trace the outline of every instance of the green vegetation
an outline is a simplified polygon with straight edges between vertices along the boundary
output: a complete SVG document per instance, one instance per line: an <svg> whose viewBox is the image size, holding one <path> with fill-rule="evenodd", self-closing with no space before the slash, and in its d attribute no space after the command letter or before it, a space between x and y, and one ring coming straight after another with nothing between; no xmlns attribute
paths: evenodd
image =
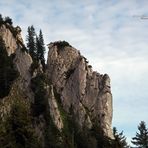
<svg viewBox="0 0 148 148"><path fill-rule="evenodd" d="M38 61L35 60L35 62L34 60L30 67L29 72L30 70L31 75L33 75L33 73L37 68L38 70L39 65Z"/></svg>
<svg viewBox="0 0 148 148"><path fill-rule="evenodd" d="M95 138L97 142L97 146L95 147L102 148L115 148L114 145L114 140L110 139L110 138L105 136L103 131L102 128L101 128L99 123L94 123L94 124L91 130L91 135Z"/></svg>
<svg viewBox="0 0 148 148"><path fill-rule="evenodd" d="M117 130L115 126L113 129L113 134L115 138L114 145L115 148L129 148L128 144L127 144L125 136L123 135L123 131L119 133L118 134Z"/></svg>
<svg viewBox="0 0 148 148"><path fill-rule="evenodd" d="M139 147L146 148L148 148L148 129L146 127L146 123L143 121L141 121L138 127L139 132L140 133L136 132L136 136L132 138L132 141L131 142L135 145Z"/></svg>
<svg viewBox="0 0 148 148"><path fill-rule="evenodd" d="M54 87L54 92L55 98L57 102L59 111L60 111L60 113L64 126L60 134L61 135L61 139L60 148L77 148L77 142L75 141L76 135L77 134L79 130L78 127L79 127L77 123L76 124L75 119L72 106L71 107L69 113L67 113L64 109L62 105L60 94L59 95Z"/></svg>
<svg viewBox="0 0 148 148"><path fill-rule="evenodd" d="M7 16L8 17L3 18L1 14L0 15L0 25L8 23L8 24L12 25L13 23L11 18Z"/></svg>
<svg viewBox="0 0 148 148"><path fill-rule="evenodd" d="M26 39L27 43L27 47L29 51L30 56L32 57L33 61L37 60L36 55L37 54L35 42L35 34L36 36L35 31L33 24L32 26L29 26L28 29L28 34Z"/></svg>
<svg viewBox="0 0 148 148"><path fill-rule="evenodd" d="M32 78L31 83L31 87L34 93L34 103L32 107L33 107L33 115L35 116L39 116L39 115L44 113L46 110L47 102L48 104L46 97L47 99L46 95L45 84L45 78L44 74L39 74L34 78Z"/></svg>
<svg viewBox="0 0 148 148"><path fill-rule="evenodd" d="M119 147L114 147L114 140L109 139L109 138L104 136L101 128L99 128L98 124L96 124L91 128L93 129L89 129L86 127L80 127L76 120L76 116L74 113L73 106L71 106L68 113L65 111L61 101L60 94L59 95L54 87L54 93L56 100L58 104L58 108L60 112L64 126L61 133L62 140L60 146L60 148L91 148L89 147L94 148L121 148Z"/></svg>
<svg viewBox="0 0 148 148"><path fill-rule="evenodd" d="M60 132L55 125L50 115L50 110L49 112L48 108L44 114L44 116L46 124L44 133L45 141L45 148L61 148L61 139L60 141L61 136Z"/></svg>
<svg viewBox="0 0 148 148"><path fill-rule="evenodd" d="M0 148L42 148L40 147L49 148L129 148L125 137L122 132L118 133L116 128L113 128L114 140L109 138L104 135L104 131L100 128L100 123L93 123L92 129L88 129L85 125L81 127L76 119L77 115L74 111L72 104L68 112L64 108L62 103L60 94L59 94L54 86L54 93L55 97L62 120L64 125L63 129L59 131L54 123L52 118L50 114L50 109L48 104L50 99L48 94L47 85L50 87L49 81L44 73L37 73L37 75L31 79L31 88L34 94L34 101L30 107L30 103L27 104L27 99L21 95L17 98L18 94L18 89L15 90L16 96L9 98L12 94L12 88L13 82L17 79L19 75L13 64L13 60L16 56L12 54L9 57L6 50L6 46L2 38L0 38L0 98L6 97L6 99L11 100L10 106L7 107L10 108L10 112L2 118L0 118ZM39 60L43 67L43 72L45 69L45 57L44 59L45 49L43 35L41 30L39 31L39 35L36 34L34 26L28 26L27 44L27 48L18 39L17 43L22 46L22 51L26 51L26 48L34 61L33 62L30 69L31 75L39 66ZM137 132L135 137L132 138L132 143L138 147L147 148L148 146L148 130L144 121L141 121L138 127L139 133ZM12 33L15 38L17 35L17 29L12 26L13 23L11 17L5 17L4 19L0 13L0 25L4 24ZM33 121L37 121L43 125L44 129L42 129L44 142L39 141L34 126L37 127L37 123ZM52 43L59 49L58 52L66 47L72 47L69 43L65 41L60 41ZM71 75L75 69L69 69L65 74L67 80ZM89 110L84 105L87 114L89 114ZM91 64L87 66L91 69ZM105 81L105 76L103 78ZM44 144L44 146L40 144ZM39 120L42 119L42 121Z"/></svg>
<svg viewBox="0 0 148 148"><path fill-rule="evenodd" d="M15 55L8 56L6 49L5 44L2 38L0 38L0 98L2 98L8 95L11 88L11 86L13 82L18 76L19 75L15 68L13 62L13 58L14 60Z"/></svg>
<svg viewBox="0 0 148 148"><path fill-rule="evenodd" d="M5 24L5 27L9 29L14 37L15 38L16 38L18 33L18 27L20 32L21 30L19 26L15 27L11 26L13 25L12 19L11 18L7 16L8 17L3 18L1 14L0 15L0 26L3 24ZM16 40L16 41L18 44L19 45L20 43L21 47L21 49L24 53L24 51L28 52L27 48L25 46L20 40Z"/></svg>
<svg viewBox="0 0 148 148"><path fill-rule="evenodd" d="M60 96L60 93L59 95L54 87L54 92L56 100L58 104L58 108L60 112L64 126L61 133L62 140L60 146L60 148L68 147L69 148L110 148L129 148L128 144L127 144L125 136L123 136L123 132L122 132L118 134L116 128L114 128L114 132L115 140L109 138L105 136L104 137L104 133L99 125L99 122L97 125L97 123L93 125L92 129L89 129L84 126L85 127L80 127L78 123L76 121L76 116L74 113L72 105L69 110L69 113L66 112L63 107L62 104Z"/></svg>
<svg viewBox="0 0 148 148"><path fill-rule="evenodd" d="M11 107L11 111L10 111L9 115L6 116L4 120L0 122L0 147L3 148L40 148L40 143L35 135L35 132L32 126L32 118L30 115L29 110L26 104L20 99L21 100L15 100ZM15 99L14 97L13 99Z"/></svg>
<svg viewBox="0 0 148 148"><path fill-rule="evenodd" d="M36 77L31 80L31 87L33 91L35 96L34 99L34 103L32 105L32 113L34 117L39 117L41 114L44 118L45 124L45 128L43 132L44 134L45 144L45 148L60 148L61 144L60 137L61 135L59 131L55 125L50 115L50 110L48 104L48 97L45 86L47 85L47 80L45 75L43 74L38 74Z"/></svg>
<svg viewBox="0 0 148 148"><path fill-rule="evenodd" d="M5 23L7 23L11 25L13 24L12 19L11 18L7 16L6 18L5 16Z"/></svg>
<svg viewBox="0 0 148 148"><path fill-rule="evenodd" d="M45 60L44 56L45 52L45 48L43 36L41 29L39 32L39 35L36 34L34 26L32 25L33 26L29 26L28 29L28 34L26 39L27 43L27 47L30 55L32 57L33 61L32 67L35 68L33 67L37 68L39 64L39 60L40 61L43 67L43 72L45 69ZM30 70L32 71L35 69Z"/></svg>
<svg viewBox="0 0 148 148"><path fill-rule="evenodd" d="M68 42L64 41L57 41L59 42L54 42L54 47L56 45L58 49L62 50L63 49L67 46L72 47Z"/></svg>
<svg viewBox="0 0 148 148"><path fill-rule="evenodd" d="M44 56L45 52L45 48L43 36L41 29L39 32L39 36L36 36L36 43L37 55L37 59L40 60L43 67L43 70L45 70L45 60Z"/></svg>

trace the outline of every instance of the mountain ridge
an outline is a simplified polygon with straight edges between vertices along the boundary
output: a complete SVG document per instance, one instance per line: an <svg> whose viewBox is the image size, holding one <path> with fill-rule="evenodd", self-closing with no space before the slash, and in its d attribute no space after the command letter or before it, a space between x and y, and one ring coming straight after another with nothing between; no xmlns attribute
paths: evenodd
<svg viewBox="0 0 148 148"><path fill-rule="evenodd" d="M113 140L114 139L111 127L112 117L112 96L110 87L110 79L107 74L103 75L92 71L92 67L88 63L85 57L82 56L78 50L65 41L59 41L48 44L49 49L47 63L45 73L42 69L41 63L39 61L37 68L31 69L33 62L32 58L28 53L21 36L21 27L14 27L7 23L0 25L0 36L4 42L8 56L7 58L14 54L13 62L14 68L19 74L16 79L13 80L10 91L7 96L0 99L0 114L2 121L7 120L7 117L12 113L13 107L17 101L21 104L27 104L28 108L28 115L32 121L29 127L33 129L33 134L40 142L42 147L90 147L91 144L95 148L98 144L98 140L103 141L103 137ZM82 141L87 138L88 142ZM98 137L100 133L101 137ZM77 139L78 136L81 139Z"/></svg>

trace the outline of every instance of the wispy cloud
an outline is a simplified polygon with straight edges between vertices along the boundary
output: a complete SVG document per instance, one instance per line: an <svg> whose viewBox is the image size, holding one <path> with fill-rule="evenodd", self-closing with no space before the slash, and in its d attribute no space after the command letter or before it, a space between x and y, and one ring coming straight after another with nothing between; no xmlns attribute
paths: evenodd
<svg viewBox="0 0 148 148"><path fill-rule="evenodd" d="M46 0L32 0L28 1L22 0L7 0L3 1L0 1L0 10L3 15L12 17L15 25L20 25L23 30L23 35L25 38L27 27L32 24L38 29L41 28L43 31L46 43L57 40L68 40L73 46L77 48L89 59L95 70L99 71L101 73L109 73L112 81L112 85L114 108L114 115L113 124L121 130L124 129L129 138L132 134L140 120L144 120L148 123L147 114L148 110L147 106L148 102L148 60L147 62L148 54L148 44L147 40L148 34L148 20L141 20L137 18L132 15L148 15L148 1L146 0L140 1L130 0L124 0L118 1L114 0L110 1L92 0L79 1L73 0L56 0L52 1Z"/></svg>

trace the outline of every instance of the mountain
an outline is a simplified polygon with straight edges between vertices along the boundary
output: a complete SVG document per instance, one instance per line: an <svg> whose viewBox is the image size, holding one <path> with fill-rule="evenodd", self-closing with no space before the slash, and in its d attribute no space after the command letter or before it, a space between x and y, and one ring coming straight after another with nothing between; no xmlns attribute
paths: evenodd
<svg viewBox="0 0 148 148"><path fill-rule="evenodd" d="M0 25L0 81L1 84L0 91L0 147L28 147L62 148L98 148L110 148L114 139L111 127L113 107L112 106L112 96L111 92L110 79L107 74L101 74L92 70L92 66L90 65L85 57L81 55L80 51L71 46L67 41L59 41L48 44L49 51L45 70L43 70L41 62L34 63L23 42L21 35L21 28L18 26L13 28L12 24L5 22Z"/></svg>

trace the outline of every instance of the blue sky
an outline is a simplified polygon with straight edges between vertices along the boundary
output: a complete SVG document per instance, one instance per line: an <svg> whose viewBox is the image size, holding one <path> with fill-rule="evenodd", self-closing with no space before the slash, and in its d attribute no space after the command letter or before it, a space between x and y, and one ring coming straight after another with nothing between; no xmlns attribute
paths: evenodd
<svg viewBox="0 0 148 148"><path fill-rule="evenodd" d="M132 17L135 15L148 15L148 0L78 0L80 1L72 0L6 0L0 0L0 13L4 16L9 16L13 19L14 25L19 25L22 29L22 34L25 40L27 27L33 24L37 30L42 29L46 44L52 41L61 40L66 40L73 46L80 50L83 55L87 57L94 70L100 73L107 73L111 76L111 81L113 97L113 106L114 110L113 121L113 126L116 126L119 131L123 130L129 141L134 136L137 130L137 126L142 119L148 124L148 81L148 19L143 20L137 17Z"/></svg>

